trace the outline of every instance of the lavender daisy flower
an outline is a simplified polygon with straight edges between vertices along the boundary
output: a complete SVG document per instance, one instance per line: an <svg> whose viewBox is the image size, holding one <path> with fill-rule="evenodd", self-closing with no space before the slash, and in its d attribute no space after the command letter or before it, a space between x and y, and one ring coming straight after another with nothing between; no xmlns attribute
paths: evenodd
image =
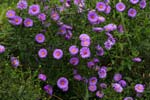
<svg viewBox="0 0 150 100"><path fill-rule="evenodd" d="M11 57L11 65L16 68L20 65L20 63L17 57Z"/></svg>
<svg viewBox="0 0 150 100"><path fill-rule="evenodd" d="M36 35L35 38L36 42L41 43L43 43L45 41L45 37L44 34L40 33Z"/></svg>
<svg viewBox="0 0 150 100"><path fill-rule="evenodd" d="M111 24L106 25L104 26L104 30L108 32L113 31L117 29L117 26L116 25L111 23Z"/></svg>
<svg viewBox="0 0 150 100"><path fill-rule="evenodd" d="M140 84L136 84L134 88L136 92L141 93L143 93L145 88L144 89L144 85Z"/></svg>
<svg viewBox="0 0 150 100"><path fill-rule="evenodd" d="M31 5L29 8L28 14L29 13L31 15L36 15L40 13L40 6L37 4L33 4L35 5Z"/></svg>
<svg viewBox="0 0 150 100"><path fill-rule="evenodd" d="M95 85L89 85L89 87L88 88L90 92L95 92L97 90L97 86Z"/></svg>
<svg viewBox="0 0 150 100"><path fill-rule="evenodd" d="M122 79L122 75L120 73L116 73L113 78L115 82L117 82L121 80Z"/></svg>
<svg viewBox="0 0 150 100"><path fill-rule="evenodd" d="M58 60L62 58L63 56L63 51L60 49L55 49L53 53L53 57Z"/></svg>
<svg viewBox="0 0 150 100"><path fill-rule="evenodd" d="M101 23L105 22L106 18L105 20L105 17L101 16L98 16L97 24L98 22L98 24Z"/></svg>
<svg viewBox="0 0 150 100"><path fill-rule="evenodd" d="M102 91L98 91L97 90L96 95L98 98L103 98L104 97L104 93Z"/></svg>
<svg viewBox="0 0 150 100"><path fill-rule="evenodd" d="M82 80L82 76L80 74L76 74L75 76L74 74L74 79L78 81L81 81Z"/></svg>
<svg viewBox="0 0 150 100"><path fill-rule="evenodd" d="M126 97L122 100L133 100L133 98L131 97Z"/></svg>
<svg viewBox="0 0 150 100"><path fill-rule="evenodd" d="M130 8L128 11L128 16L133 18L137 15L137 11L133 8Z"/></svg>
<svg viewBox="0 0 150 100"><path fill-rule="evenodd" d="M141 62L143 60L139 57L136 57L131 60L134 62Z"/></svg>
<svg viewBox="0 0 150 100"><path fill-rule="evenodd" d="M108 38L107 42L106 40L104 44L106 49L109 50L112 48L113 44Z"/></svg>
<svg viewBox="0 0 150 100"><path fill-rule="evenodd" d="M56 11L52 11L51 13L51 17L53 19L51 20L58 21L60 17L58 13Z"/></svg>
<svg viewBox="0 0 150 100"><path fill-rule="evenodd" d="M89 47L91 42L89 41L91 40L83 40L85 41L81 41L81 46L85 47Z"/></svg>
<svg viewBox="0 0 150 100"><path fill-rule="evenodd" d="M95 11L89 11L88 14L88 20L92 23L93 23L97 22L98 18L98 16Z"/></svg>
<svg viewBox="0 0 150 100"><path fill-rule="evenodd" d="M16 16L14 17L10 20L9 21L10 23L14 25L18 25L22 24L22 18L20 16Z"/></svg>
<svg viewBox="0 0 150 100"><path fill-rule="evenodd" d="M87 47L82 47L80 50L80 54L82 58L89 58L91 54L90 51L91 50Z"/></svg>
<svg viewBox="0 0 150 100"><path fill-rule="evenodd" d="M78 65L79 61L80 60L76 57L72 57L69 62L71 62L69 63L75 66Z"/></svg>
<svg viewBox="0 0 150 100"><path fill-rule="evenodd" d="M42 13L38 15L38 19L41 21L45 21L46 19L46 15L43 13Z"/></svg>
<svg viewBox="0 0 150 100"><path fill-rule="evenodd" d="M9 18L14 18L16 16L16 12L13 10L8 10L6 14L6 17Z"/></svg>
<svg viewBox="0 0 150 100"><path fill-rule="evenodd" d="M119 83L123 88L127 86L127 84L125 80L120 80Z"/></svg>
<svg viewBox="0 0 150 100"><path fill-rule="evenodd" d="M139 4L141 9L144 9L146 6L146 0L141 0Z"/></svg>
<svg viewBox="0 0 150 100"><path fill-rule="evenodd" d="M61 26L58 31L58 34L63 35L67 33L67 29L63 26Z"/></svg>
<svg viewBox="0 0 150 100"><path fill-rule="evenodd" d="M98 2L96 5L96 9L101 12L105 11L106 7L106 4L103 2Z"/></svg>
<svg viewBox="0 0 150 100"><path fill-rule="evenodd" d="M100 83L100 87L103 89L106 89L107 88L107 84L103 83Z"/></svg>
<svg viewBox="0 0 150 100"><path fill-rule="evenodd" d="M79 50L76 45L73 45L69 47L69 51L71 55L75 55L78 54Z"/></svg>
<svg viewBox="0 0 150 100"><path fill-rule="evenodd" d="M116 4L116 10L120 12L123 12L124 11L126 7L124 3L122 2L120 2Z"/></svg>
<svg viewBox="0 0 150 100"><path fill-rule="evenodd" d="M101 79L106 78L107 74L107 70L103 68L99 68L101 69L98 71L99 78L103 78Z"/></svg>
<svg viewBox="0 0 150 100"><path fill-rule="evenodd" d="M27 2L25 1L27 0L20 0L17 4L17 8L21 10L26 9L28 6Z"/></svg>
<svg viewBox="0 0 150 100"><path fill-rule="evenodd" d="M97 45L96 48L97 52L96 52L98 56L103 56L104 54L104 49L99 45Z"/></svg>
<svg viewBox="0 0 150 100"><path fill-rule="evenodd" d="M43 81L46 81L47 78L45 74L39 74L38 76L38 80L39 79Z"/></svg>
<svg viewBox="0 0 150 100"><path fill-rule="evenodd" d="M123 89L120 84L116 83L113 83L112 87L113 87L116 92L120 93L124 90Z"/></svg>
<svg viewBox="0 0 150 100"><path fill-rule="evenodd" d="M109 14L111 11L111 6L107 5L105 11L103 11L107 14Z"/></svg>
<svg viewBox="0 0 150 100"><path fill-rule="evenodd" d="M93 30L95 32L102 32L103 30L103 28L99 27L93 27L92 31Z"/></svg>
<svg viewBox="0 0 150 100"><path fill-rule="evenodd" d="M87 67L89 68L93 68L95 65L96 64L92 61L88 62L87 63Z"/></svg>
<svg viewBox="0 0 150 100"><path fill-rule="evenodd" d="M89 80L89 85L96 85L98 80L97 79L96 77L91 77Z"/></svg>
<svg viewBox="0 0 150 100"><path fill-rule="evenodd" d="M60 77L57 81L57 85L60 89L64 89L67 88L69 83L67 78L63 77Z"/></svg>
<svg viewBox="0 0 150 100"><path fill-rule="evenodd" d="M47 93L48 93L51 97L53 93L53 89L51 85L46 85L45 84L44 89L46 92Z"/></svg>
<svg viewBox="0 0 150 100"><path fill-rule="evenodd" d="M130 3L135 4L136 4L140 1L138 0L130 0Z"/></svg>
<svg viewBox="0 0 150 100"><path fill-rule="evenodd" d="M89 35L85 34L81 34L79 37L79 38L81 41L90 40L90 39Z"/></svg>
<svg viewBox="0 0 150 100"><path fill-rule="evenodd" d="M24 26L27 27L32 27L33 25L33 20L29 18L26 18L24 21Z"/></svg>
<svg viewBox="0 0 150 100"><path fill-rule="evenodd" d="M2 45L0 45L0 54L4 53L5 51L5 47Z"/></svg>
<svg viewBox="0 0 150 100"><path fill-rule="evenodd" d="M38 56L41 58L46 58L48 53L46 49L45 48L41 48L38 52Z"/></svg>

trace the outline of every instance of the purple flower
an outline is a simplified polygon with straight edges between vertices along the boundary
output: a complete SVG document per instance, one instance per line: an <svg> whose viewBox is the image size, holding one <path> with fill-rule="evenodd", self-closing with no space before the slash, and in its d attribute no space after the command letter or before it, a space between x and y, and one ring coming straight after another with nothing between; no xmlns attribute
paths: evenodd
<svg viewBox="0 0 150 100"><path fill-rule="evenodd" d="M120 33L124 33L124 30L123 25L119 25L117 28L118 32Z"/></svg>
<svg viewBox="0 0 150 100"><path fill-rule="evenodd" d="M120 84L116 83L113 83L112 87L113 87L116 92L120 93L124 90L123 89Z"/></svg>
<svg viewBox="0 0 150 100"><path fill-rule="evenodd" d="M22 24L22 18L20 16L16 16L9 20L10 23L14 25L18 25Z"/></svg>
<svg viewBox="0 0 150 100"><path fill-rule="evenodd" d="M5 51L5 47L2 45L0 45L0 54L4 53Z"/></svg>
<svg viewBox="0 0 150 100"><path fill-rule="evenodd" d="M46 19L46 15L43 13L42 13L38 15L38 19L41 21L45 21Z"/></svg>
<svg viewBox="0 0 150 100"><path fill-rule="evenodd" d="M117 29L117 26L115 24L111 23L109 24L104 26L104 30L108 32L113 31Z"/></svg>
<svg viewBox="0 0 150 100"><path fill-rule="evenodd" d="M16 68L20 65L20 63L17 57L11 57L11 65Z"/></svg>
<svg viewBox="0 0 150 100"><path fill-rule="evenodd" d="M96 95L98 98L103 98L104 97L104 93L102 91L98 91L97 90Z"/></svg>
<svg viewBox="0 0 150 100"><path fill-rule="evenodd" d="M62 25L59 29L58 34L63 35L67 33L67 29Z"/></svg>
<svg viewBox="0 0 150 100"><path fill-rule="evenodd" d="M73 45L69 47L69 51L71 55L75 55L78 54L79 50L76 45Z"/></svg>
<svg viewBox="0 0 150 100"><path fill-rule="evenodd" d="M112 48L113 44L108 38L107 42L106 40L104 44L106 49L109 50Z"/></svg>
<svg viewBox="0 0 150 100"><path fill-rule="evenodd" d="M74 79L78 81L81 81L82 80L82 76L80 74L76 74L75 76L74 74Z"/></svg>
<svg viewBox="0 0 150 100"><path fill-rule="evenodd" d="M28 6L27 2L25 1L27 0L20 0L17 4L17 8L21 10L26 9Z"/></svg>
<svg viewBox="0 0 150 100"><path fill-rule="evenodd" d="M47 93L52 96L53 92L53 89L51 85L46 85L45 84L44 89L46 92Z"/></svg>
<svg viewBox="0 0 150 100"><path fill-rule="evenodd" d="M130 8L128 11L128 16L133 18L137 15L137 11L133 8Z"/></svg>
<svg viewBox="0 0 150 100"><path fill-rule="evenodd" d="M69 63L75 66L78 65L79 61L80 60L76 57L72 57L69 62L71 62Z"/></svg>
<svg viewBox="0 0 150 100"><path fill-rule="evenodd" d="M93 27L92 31L93 30L95 32L102 32L103 30L103 28L99 27Z"/></svg>
<svg viewBox="0 0 150 100"><path fill-rule="evenodd" d="M67 88L69 83L67 78L63 77L60 77L57 81L57 85L60 89L64 89Z"/></svg>
<svg viewBox="0 0 150 100"><path fill-rule="evenodd" d="M67 88L63 88L62 91L64 92L68 91L69 87L65 87Z"/></svg>
<svg viewBox="0 0 150 100"><path fill-rule="evenodd" d="M145 88L144 89L144 85L140 84L136 84L134 88L136 92L141 93L143 93Z"/></svg>
<svg viewBox="0 0 150 100"><path fill-rule="evenodd" d="M103 68L100 68L98 72L99 78L103 78L101 79L106 78L107 74L107 70Z"/></svg>
<svg viewBox="0 0 150 100"><path fill-rule="evenodd" d="M87 47L82 47L80 50L80 54L82 58L89 58L91 54L90 49Z"/></svg>
<svg viewBox="0 0 150 100"><path fill-rule="evenodd" d="M122 100L133 100L133 98L131 97L126 97Z"/></svg>
<svg viewBox="0 0 150 100"><path fill-rule="evenodd" d="M24 21L25 28L26 27L32 27L33 25L33 20L29 18L26 18Z"/></svg>
<svg viewBox="0 0 150 100"><path fill-rule="evenodd" d="M35 5L31 5L29 8L28 14L29 13L31 15L36 15L40 13L40 6L37 4L33 4Z"/></svg>
<svg viewBox="0 0 150 100"><path fill-rule="evenodd" d="M96 85L98 80L97 79L96 77L91 77L89 80L89 85Z"/></svg>
<svg viewBox="0 0 150 100"><path fill-rule="evenodd" d="M122 2L120 2L116 4L116 7L117 11L122 12L124 11L126 7L124 3Z"/></svg>
<svg viewBox="0 0 150 100"><path fill-rule="evenodd" d="M121 80L122 79L122 75L120 73L116 73L113 78L115 82L117 82Z"/></svg>
<svg viewBox="0 0 150 100"><path fill-rule="evenodd" d="M141 62L142 61L140 57L136 57L131 60L134 62Z"/></svg>
<svg viewBox="0 0 150 100"><path fill-rule="evenodd" d="M130 0L130 3L135 4L136 4L140 1L138 0Z"/></svg>
<svg viewBox="0 0 150 100"><path fill-rule="evenodd" d="M103 56L104 54L104 49L99 45L97 45L96 48L97 52L96 52L98 56Z"/></svg>
<svg viewBox="0 0 150 100"><path fill-rule="evenodd" d="M101 16L98 16L98 20L97 21L98 23L102 23L105 22L105 17Z"/></svg>
<svg viewBox="0 0 150 100"><path fill-rule="evenodd" d="M94 67L95 63L92 61L88 62L87 63L87 67L90 68Z"/></svg>
<svg viewBox="0 0 150 100"><path fill-rule="evenodd" d="M97 22L98 18L98 16L95 11L89 11L88 14L88 20L92 23L93 23Z"/></svg>
<svg viewBox="0 0 150 100"><path fill-rule="evenodd" d="M120 80L119 83L123 88L127 86L127 84L125 80Z"/></svg>
<svg viewBox="0 0 150 100"><path fill-rule="evenodd" d="M45 48L41 48L38 52L38 56L41 58L46 58L48 53L46 49Z"/></svg>
<svg viewBox="0 0 150 100"><path fill-rule="evenodd" d="M38 76L38 80L39 79L43 81L46 81L47 78L45 74L39 74Z"/></svg>
<svg viewBox="0 0 150 100"><path fill-rule="evenodd" d="M60 49L55 49L53 53L53 57L58 60L62 58L63 56L63 51Z"/></svg>
<svg viewBox="0 0 150 100"><path fill-rule="evenodd" d="M65 34L65 38L66 40L70 40L72 37L73 36L72 31L68 30L67 29L67 34Z"/></svg>
<svg viewBox="0 0 150 100"><path fill-rule="evenodd" d="M141 0L139 4L141 9L144 9L146 6L146 0Z"/></svg>
<svg viewBox="0 0 150 100"><path fill-rule="evenodd" d="M91 40L85 40L81 41L81 46L85 47L89 47L91 42L89 41Z"/></svg>
<svg viewBox="0 0 150 100"><path fill-rule="evenodd" d="M90 39L89 35L85 34L81 34L79 37L79 38L81 41L90 40Z"/></svg>
<svg viewBox="0 0 150 100"><path fill-rule="evenodd" d="M41 43L43 43L45 41L45 37L44 34L40 33L36 35L35 38L36 42Z"/></svg>
<svg viewBox="0 0 150 100"><path fill-rule="evenodd" d="M95 85L89 85L89 87L88 88L90 92L95 92L97 90L97 86Z"/></svg>
<svg viewBox="0 0 150 100"><path fill-rule="evenodd" d="M111 6L107 5L106 4L106 8L104 12L107 14L109 14L111 11Z"/></svg>
<svg viewBox="0 0 150 100"><path fill-rule="evenodd" d="M101 61L97 58L94 58L93 61L95 63L99 63Z"/></svg>
<svg viewBox="0 0 150 100"><path fill-rule="evenodd" d="M51 16L52 20L56 21L59 20L60 16L59 15L56 11L52 11L51 14Z"/></svg>
<svg viewBox="0 0 150 100"><path fill-rule="evenodd" d="M16 12L13 10L8 10L6 14L6 17L9 18L14 18L16 16Z"/></svg>
<svg viewBox="0 0 150 100"><path fill-rule="evenodd" d="M100 87L103 89L106 89L107 88L107 84L103 83L100 83Z"/></svg>
<svg viewBox="0 0 150 100"><path fill-rule="evenodd" d="M106 4L103 2L98 2L96 5L96 9L101 12L105 11L106 7Z"/></svg>

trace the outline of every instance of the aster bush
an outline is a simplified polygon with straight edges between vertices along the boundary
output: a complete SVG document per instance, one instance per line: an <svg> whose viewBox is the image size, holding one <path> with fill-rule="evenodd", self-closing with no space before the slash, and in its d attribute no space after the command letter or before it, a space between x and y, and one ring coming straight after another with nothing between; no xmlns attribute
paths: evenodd
<svg viewBox="0 0 150 100"><path fill-rule="evenodd" d="M149 94L150 92L150 75L149 64L150 54L149 56L150 47L149 43L150 37L149 33L150 31L149 27L150 23L150 8L149 1L145 0L92 0L94 1L86 0L12 0L12 3L8 0L4 0L0 8L1 13L0 16L0 56L1 64L0 62L2 86L0 86L0 94L2 94L3 100L7 100L11 98L13 100L23 100L21 99L30 100L95 100L103 98L105 100L150 100ZM5 91L5 87L11 90L9 92ZM8 96L4 96L5 92L9 94ZM5 78L11 81L4 81ZM19 93L13 96L15 92ZM11 87L12 84L15 87Z"/></svg>

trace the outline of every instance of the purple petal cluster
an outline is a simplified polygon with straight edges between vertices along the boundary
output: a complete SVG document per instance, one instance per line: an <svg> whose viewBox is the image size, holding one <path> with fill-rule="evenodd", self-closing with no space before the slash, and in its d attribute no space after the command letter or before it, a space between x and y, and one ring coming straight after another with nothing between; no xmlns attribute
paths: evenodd
<svg viewBox="0 0 150 100"><path fill-rule="evenodd" d="M66 90L67 92L69 88L68 87L69 83L68 79L64 77L60 77L57 81L57 84L58 88L59 88L65 92Z"/></svg>

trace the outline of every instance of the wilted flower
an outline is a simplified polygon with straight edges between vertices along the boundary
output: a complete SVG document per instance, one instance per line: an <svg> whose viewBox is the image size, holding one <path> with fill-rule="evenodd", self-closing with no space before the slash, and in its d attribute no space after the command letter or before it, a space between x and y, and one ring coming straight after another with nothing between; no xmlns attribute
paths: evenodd
<svg viewBox="0 0 150 100"><path fill-rule="evenodd" d="M80 60L76 57L72 57L69 62L71 62L69 63L75 66L78 65L79 61Z"/></svg>
<svg viewBox="0 0 150 100"><path fill-rule="evenodd" d="M46 85L45 84L44 89L46 92L47 93L52 96L53 92L53 89L51 85Z"/></svg>
<svg viewBox="0 0 150 100"><path fill-rule="evenodd" d="M122 75L120 73L116 73L113 78L115 82L117 82L121 80L122 79Z"/></svg>
<svg viewBox="0 0 150 100"><path fill-rule="evenodd" d="M11 65L16 68L20 65L20 63L17 57L11 57Z"/></svg>
<svg viewBox="0 0 150 100"><path fill-rule="evenodd" d="M103 98L104 97L104 93L102 91L98 91L97 90L96 95L98 98Z"/></svg>
<svg viewBox="0 0 150 100"><path fill-rule="evenodd" d="M130 3L135 4L136 4L140 1L138 0L130 0Z"/></svg>
<svg viewBox="0 0 150 100"><path fill-rule="evenodd" d="M120 80L119 83L123 88L126 87L127 84L125 80Z"/></svg>
<svg viewBox="0 0 150 100"><path fill-rule="evenodd" d="M121 85L117 83L113 83L112 87L113 87L116 92L120 93L124 90L123 89Z"/></svg>
<svg viewBox="0 0 150 100"><path fill-rule="evenodd" d="M38 19L41 21L45 21L46 19L46 15L43 13L42 13L38 15Z"/></svg>

